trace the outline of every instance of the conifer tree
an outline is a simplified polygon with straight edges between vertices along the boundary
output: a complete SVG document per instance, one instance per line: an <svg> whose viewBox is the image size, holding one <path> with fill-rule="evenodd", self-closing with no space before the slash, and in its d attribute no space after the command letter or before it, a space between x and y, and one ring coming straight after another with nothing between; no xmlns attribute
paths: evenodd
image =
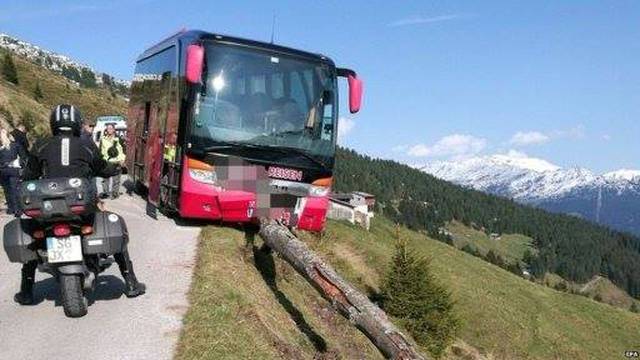
<svg viewBox="0 0 640 360"><path fill-rule="evenodd" d="M4 57L3 61L2 74L5 79L10 82L17 85L19 82L17 70L11 55L8 52Z"/></svg>
<svg viewBox="0 0 640 360"><path fill-rule="evenodd" d="M382 286L383 307L387 313L399 319L403 325L412 335L418 344L424 347L436 358L442 356L447 348L454 340L459 323L454 310L454 304L448 291L434 279L429 268L429 261L425 258L415 257L409 250L405 242L399 240L388 272Z"/></svg>

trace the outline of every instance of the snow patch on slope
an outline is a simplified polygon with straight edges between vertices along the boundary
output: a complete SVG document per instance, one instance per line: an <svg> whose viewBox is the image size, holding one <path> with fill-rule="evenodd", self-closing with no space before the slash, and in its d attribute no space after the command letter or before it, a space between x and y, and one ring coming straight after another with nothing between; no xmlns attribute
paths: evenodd
<svg viewBox="0 0 640 360"><path fill-rule="evenodd" d="M597 175L587 169L578 167L566 168L561 168L545 160L531 157L516 151L512 151L508 153L474 158L458 161L441 161L433 162L418 168L439 178L478 190L492 193L512 198L525 202L534 202L561 197L572 192L584 189L599 188L612 189L618 192L627 190L640 191L640 171L634 170L622 170L602 175Z"/></svg>
<svg viewBox="0 0 640 360"><path fill-rule="evenodd" d="M25 41L20 40L4 33L0 33L0 47L8 50L16 54L40 65L52 71L61 73L65 67L74 68L79 71L86 68L94 74L97 84L101 84L103 79L102 77L103 73L97 71L87 65L79 63L66 56L55 53L41 48ZM130 81L118 79L113 79L114 83L128 87L130 86Z"/></svg>

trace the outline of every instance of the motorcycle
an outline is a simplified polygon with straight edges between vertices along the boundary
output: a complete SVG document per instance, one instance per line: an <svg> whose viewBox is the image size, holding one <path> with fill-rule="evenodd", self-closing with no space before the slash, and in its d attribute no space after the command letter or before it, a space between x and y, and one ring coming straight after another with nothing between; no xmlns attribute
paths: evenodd
<svg viewBox="0 0 640 360"><path fill-rule="evenodd" d="M4 226L3 245L10 261L23 264L32 261L38 261L38 270L53 275L59 284L61 299L65 315L69 317L82 317L88 313L88 296L95 287L95 279L114 262L113 255L122 251L128 240L128 234L125 222L119 215L106 211L100 211L97 207L95 182L82 178L57 178L22 182L20 189L20 203L25 217L14 219Z"/></svg>

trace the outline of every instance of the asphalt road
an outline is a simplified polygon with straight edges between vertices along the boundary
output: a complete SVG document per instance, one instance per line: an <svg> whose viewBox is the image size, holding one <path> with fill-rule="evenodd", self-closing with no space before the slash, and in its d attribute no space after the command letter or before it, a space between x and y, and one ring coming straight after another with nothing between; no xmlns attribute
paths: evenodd
<svg viewBox="0 0 640 360"><path fill-rule="evenodd" d="M186 294L190 285L195 258L196 242L199 228L178 226L171 220L160 216L157 221L145 216L145 204L140 198L123 195L116 201L107 201L107 209L118 213L126 219L130 234L129 249L138 278L147 284L147 294L130 300L122 294L124 286L116 264L98 277L96 290L92 297L88 315L78 319L65 318L59 299L57 284L50 275L40 273L36 275L35 295L37 304L33 306L19 306L11 299L20 286L20 264L9 263L4 251L0 251L0 359L171 359L178 338L182 319L187 307ZM9 220L4 215L0 220L1 227Z"/></svg>

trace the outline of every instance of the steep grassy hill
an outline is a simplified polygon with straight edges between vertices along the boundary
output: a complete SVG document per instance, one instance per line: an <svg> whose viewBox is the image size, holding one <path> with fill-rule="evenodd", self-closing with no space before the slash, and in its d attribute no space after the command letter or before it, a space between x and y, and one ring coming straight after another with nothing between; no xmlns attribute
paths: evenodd
<svg viewBox="0 0 640 360"><path fill-rule="evenodd" d="M202 232L198 261L190 295L191 307L187 314L177 353L177 359L254 359L365 358L380 358L365 338L334 313L306 282L283 261L259 250L259 240L255 241L256 248L249 246L242 232L231 228L208 227ZM524 359L586 358L609 359L618 357L621 351L640 348L640 315L599 303L585 297L562 292L528 281L425 235L401 227L399 233L415 251L432 259L432 269L439 280L451 289L463 324L459 340L449 352L449 358L478 358L478 354L473 355L474 347L485 356L497 358ZM326 233L320 238L310 234L301 234L302 238L331 263L351 282L367 293L375 295L393 252L396 230L395 226L383 217L376 217L369 232L345 223L329 221Z"/></svg>
<svg viewBox="0 0 640 360"><path fill-rule="evenodd" d="M15 85L6 81L0 77L0 123L4 125L25 122L32 136L38 136L46 132L48 128L48 116L52 107L60 103L71 103L79 107L85 118L94 118L99 115L108 114L119 114L126 115L127 103L124 98L104 88L88 88L80 87L61 75L57 74L17 56L13 56L13 60L17 68L19 83ZM36 100L35 92L36 84L41 88L42 98ZM4 56L7 50L0 49L0 64Z"/></svg>
<svg viewBox="0 0 640 360"><path fill-rule="evenodd" d="M554 214L535 208L518 204L511 200L464 188L436 178L421 171L391 160L375 159L349 150L341 149L337 152L335 189L339 191L361 190L376 195L378 210L390 218L415 230L424 231L445 241L452 241L443 234L447 224L455 221L488 234L521 234L533 240L536 252L527 263L537 278L548 272L555 273L570 281L581 283L601 274L636 298L640 298L640 238L624 233L613 231L605 227L568 215Z"/></svg>

